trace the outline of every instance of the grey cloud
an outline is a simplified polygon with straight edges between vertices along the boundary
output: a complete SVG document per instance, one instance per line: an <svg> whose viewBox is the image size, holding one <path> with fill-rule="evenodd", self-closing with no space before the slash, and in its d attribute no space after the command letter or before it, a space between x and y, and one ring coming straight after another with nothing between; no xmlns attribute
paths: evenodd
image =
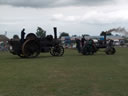
<svg viewBox="0 0 128 96"><path fill-rule="evenodd" d="M74 0L77 2L73 2L77 5L83 5L94 6L99 5L110 4L115 1L113 0Z"/></svg>
<svg viewBox="0 0 128 96"><path fill-rule="evenodd" d="M114 2L114 0L0 0L0 5L8 5L20 7L28 7L39 8L43 8L56 7L71 6L94 6L108 4Z"/></svg>
<svg viewBox="0 0 128 96"><path fill-rule="evenodd" d="M51 4L56 3L52 0L0 0L0 5L8 5L15 6L19 7L17 6L22 7L41 7L39 8L43 7L47 7L54 6Z"/></svg>

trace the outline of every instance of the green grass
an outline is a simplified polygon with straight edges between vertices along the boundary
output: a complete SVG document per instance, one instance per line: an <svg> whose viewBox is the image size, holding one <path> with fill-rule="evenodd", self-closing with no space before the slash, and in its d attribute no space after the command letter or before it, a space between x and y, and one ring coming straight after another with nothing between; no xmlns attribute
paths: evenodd
<svg viewBox="0 0 128 96"><path fill-rule="evenodd" d="M117 53L114 55L109 56L104 53L99 52L92 56L84 56L80 54L75 50L65 50L65 52L64 56L60 57L53 57L48 53L43 53L37 58L26 59L22 59L9 53L5 52L1 52L0 55L0 96L128 96L128 48L117 48Z"/></svg>

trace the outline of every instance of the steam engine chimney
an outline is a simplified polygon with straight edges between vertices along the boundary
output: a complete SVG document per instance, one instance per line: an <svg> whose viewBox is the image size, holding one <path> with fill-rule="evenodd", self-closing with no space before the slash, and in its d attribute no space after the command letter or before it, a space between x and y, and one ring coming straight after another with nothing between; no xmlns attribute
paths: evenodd
<svg viewBox="0 0 128 96"><path fill-rule="evenodd" d="M57 39L57 27L52 28L54 29L54 39Z"/></svg>

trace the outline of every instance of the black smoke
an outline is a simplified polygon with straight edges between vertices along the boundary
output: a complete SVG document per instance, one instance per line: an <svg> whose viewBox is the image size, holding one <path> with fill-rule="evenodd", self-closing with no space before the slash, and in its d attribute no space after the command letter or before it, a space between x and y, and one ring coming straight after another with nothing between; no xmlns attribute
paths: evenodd
<svg viewBox="0 0 128 96"><path fill-rule="evenodd" d="M107 31L105 32L108 33L115 32L116 33L120 33L126 35L128 35L128 31L124 28L120 27L116 28L114 28Z"/></svg>

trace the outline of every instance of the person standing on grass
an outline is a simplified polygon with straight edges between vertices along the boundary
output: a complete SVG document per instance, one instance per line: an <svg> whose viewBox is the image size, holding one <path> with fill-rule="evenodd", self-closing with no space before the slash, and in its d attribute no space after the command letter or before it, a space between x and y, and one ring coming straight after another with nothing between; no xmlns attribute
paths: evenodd
<svg viewBox="0 0 128 96"><path fill-rule="evenodd" d="M80 41L77 37L76 39L76 47L79 53L81 52Z"/></svg>
<svg viewBox="0 0 128 96"><path fill-rule="evenodd" d="M24 27L21 32L21 44L25 43L24 42L25 32L24 33L25 29Z"/></svg>
<svg viewBox="0 0 128 96"><path fill-rule="evenodd" d="M83 36L81 40L82 49L84 47L85 43L86 39L85 41L85 36Z"/></svg>

